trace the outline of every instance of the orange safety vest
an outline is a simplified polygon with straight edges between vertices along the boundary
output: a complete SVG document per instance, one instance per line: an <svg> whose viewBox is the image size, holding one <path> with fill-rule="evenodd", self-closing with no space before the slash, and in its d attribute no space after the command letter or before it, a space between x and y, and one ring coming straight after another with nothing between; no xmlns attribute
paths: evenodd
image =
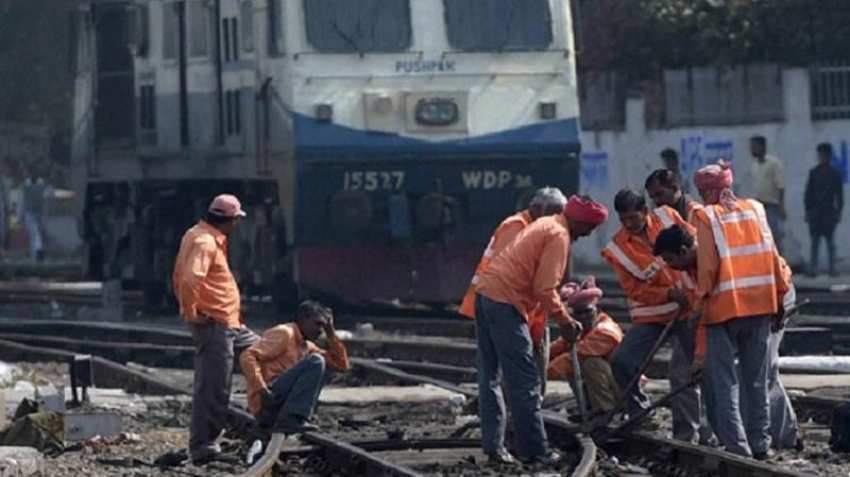
<svg viewBox="0 0 850 477"><path fill-rule="evenodd" d="M778 310L779 283L783 278L777 264L779 259L763 205L756 200L737 200L737 209L729 210L720 205L705 206L700 210L695 211L695 217L710 226L719 259L719 268L714 290L706 300L703 309L702 322L707 325L723 323L732 319L775 314Z"/></svg>
<svg viewBox="0 0 850 477"><path fill-rule="evenodd" d="M603 250L602 255L614 268L620 276L621 284L628 295L629 311L633 323L663 323L680 315L680 320L688 317L681 313L679 303L668 301L666 291L674 286L689 291L696 290L696 284L687 275L672 269L653 254L652 245L662 230L676 224L687 228L691 228L672 207L663 206L655 209L650 213L647 222L647 231L649 242L630 240L630 233L624 229L620 230ZM640 282L640 286L628 286L636 281Z"/></svg>
<svg viewBox="0 0 850 477"><path fill-rule="evenodd" d="M494 232L481 258L474 275L464 297L459 310L460 314L471 319L475 319L475 298L476 294L475 287L486 270L489 266L491 260L496 255L515 238L517 233L533 222L530 213L526 210L517 213L507 218L501 222ZM509 237L504 235L509 234L513 235Z"/></svg>
<svg viewBox="0 0 850 477"><path fill-rule="evenodd" d="M623 332L619 325L609 316L600 311L595 326L580 337L577 344L577 353L580 360L590 357L602 357L608 360L621 342L623 338ZM572 345L560 338L552 344L550 351L550 360L547 369L547 376L551 379L559 379L568 380L572 378L573 370L570 352Z"/></svg>

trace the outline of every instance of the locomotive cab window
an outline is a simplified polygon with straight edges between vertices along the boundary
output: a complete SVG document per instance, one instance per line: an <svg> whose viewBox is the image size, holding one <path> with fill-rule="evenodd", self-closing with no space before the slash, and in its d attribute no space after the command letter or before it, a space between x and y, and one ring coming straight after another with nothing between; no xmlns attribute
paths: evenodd
<svg viewBox="0 0 850 477"><path fill-rule="evenodd" d="M406 51L411 45L411 28L409 0L361 0L356 2L349 0L303 0L306 25L307 39L311 46L321 53L350 53L395 52Z"/></svg>
<svg viewBox="0 0 850 477"><path fill-rule="evenodd" d="M466 51L523 51L546 50L552 42L552 23L548 0L444 0L445 14L449 44L454 48Z"/></svg>

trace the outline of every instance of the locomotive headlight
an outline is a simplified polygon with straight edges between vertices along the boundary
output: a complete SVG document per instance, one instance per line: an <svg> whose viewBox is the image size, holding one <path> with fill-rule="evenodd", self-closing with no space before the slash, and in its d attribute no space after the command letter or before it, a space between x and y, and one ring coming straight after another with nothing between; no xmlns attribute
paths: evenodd
<svg viewBox="0 0 850 477"><path fill-rule="evenodd" d="M557 104L554 102L540 102L539 105L539 110L540 118L545 120L549 120L556 119L557 115Z"/></svg>
<svg viewBox="0 0 850 477"><path fill-rule="evenodd" d="M420 124L430 126L447 126L456 123L459 119L459 108L456 102L451 98L424 98L417 101L415 108L415 120Z"/></svg>
<svg viewBox="0 0 850 477"><path fill-rule="evenodd" d="M317 120L323 122L331 122L333 115L333 105L326 103L320 103L315 105L315 115Z"/></svg>

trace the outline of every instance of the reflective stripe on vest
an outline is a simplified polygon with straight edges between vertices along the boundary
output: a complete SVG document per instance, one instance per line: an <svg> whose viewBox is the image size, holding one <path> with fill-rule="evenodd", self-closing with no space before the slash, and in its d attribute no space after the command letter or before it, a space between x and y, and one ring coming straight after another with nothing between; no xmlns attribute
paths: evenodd
<svg viewBox="0 0 850 477"><path fill-rule="evenodd" d="M740 278L721 282L717 284L714 291L717 293L737 289L749 288L770 285L775 285L775 279L773 275L760 275L758 276L753 276Z"/></svg>
<svg viewBox="0 0 850 477"><path fill-rule="evenodd" d="M755 209L732 212L726 214L718 215L713 207L708 207L704 209L710 221L718 252L721 259L740 256L753 255L772 252L774 248L773 238L767 221L764 209L757 201L746 201ZM730 247L722 230L722 224L738 223L744 221L757 221L763 238L760 243L737 247Z"/></svg>
<svg viewBox="0 0 850 477"><path fill-rule="evenodd" d="M657 208L652 211L660 220L664 228L668 228L674 225L675 223L672 217L669 213L666 208L662 207Z"/></svg>
<svg viewBox="0 0 850 477"><path fill-rule="evenodd" d="M657 262L654 262L644 270L642 270L625 254L621 248L612 241L604 248L612 254L623 267L638 279L644 281L648 280L660 270L660 267Z"/></svg>

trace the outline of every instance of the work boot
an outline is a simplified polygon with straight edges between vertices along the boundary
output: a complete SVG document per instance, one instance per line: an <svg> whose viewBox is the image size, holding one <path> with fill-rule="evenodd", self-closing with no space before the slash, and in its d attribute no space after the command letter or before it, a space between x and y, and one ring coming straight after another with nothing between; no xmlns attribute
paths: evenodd
<svg viewBox="0 0 850 477"><path fill-rule="evenodd" d="M758 461L765 461L770 459L774 457L774 453L769 450L765 450L767 451L758 452L754 452L753 455L753 459L754 459Z"/></svg>
<svg viewBox="0 0 850 477"><path fill-rule="evenodd" d="M515 465L517 462L515 458L504 448L502 448L492 453L487 453L488 457L488 462L492 464L507 465Z"/></svg>
<svg viewBox="0 0 850 477"><path fill-rule="evenodd" d="M524 463L529 464L538 464L543 465L549 467L553 467L559 465L563 459L563 456L559 453L555 451L550 449L542 455L534 457L524 461Z"/></svg>

